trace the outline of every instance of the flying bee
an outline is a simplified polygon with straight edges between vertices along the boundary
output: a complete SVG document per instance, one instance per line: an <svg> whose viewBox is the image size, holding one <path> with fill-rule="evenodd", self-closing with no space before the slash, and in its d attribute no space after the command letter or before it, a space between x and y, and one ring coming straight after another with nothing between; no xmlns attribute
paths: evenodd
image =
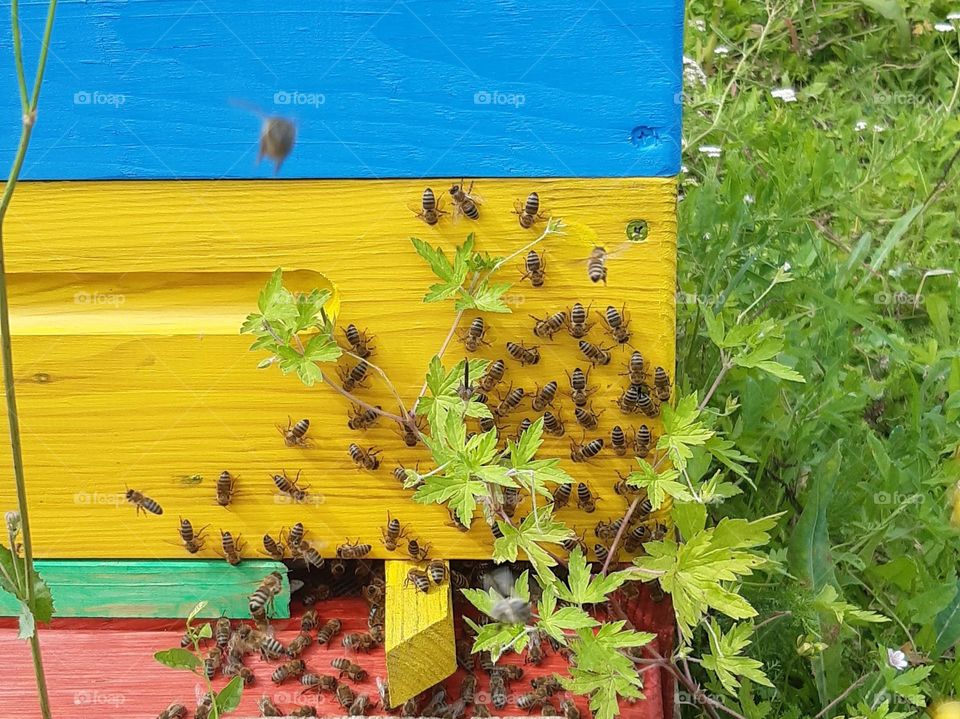
<svg viewBox="0 0 960 719"><path fill-rule="evenodd" d="M546 411L543 416L544 426L544 432L552 436L560 437L564 435L565 431L564 425L561 417L559 411L556 415L549 411Z"/></svg>
<svg viewBox="0 0 960 719"><path fill-rule="evenodd" d="M607 254L604 248L598 246L593 249L587 263L587 273L591 282L595 283L602 282L606 285L607 275L606 260Z"/></svg>
<svg viewBox="0 0 960 719"><path fill-rule="evenodd" d="M570 385L570 396L575 405L579 407L585 406L590 396L599 389L595 386L588 386L589 370L585 374L580 367L576 367L571 375L568 371L567 373Z"/></svg>
<svg viewBox="0 0 960 719"><path fill-rule="evenodd" d="M569 483L563 483L557 485L554 489L552 495L555 509L559 509L565 507L569 502L572 492L572 485Z"/></svg>
<svg viewBox="0 0 960 719"><path fill-rule="evenodd" d="M339 670L341 677L347 675L353 682L361 682L365 680L367 673L363 668L344 657L338 657L331 660L331 666Z"/></svg>
<svg viewBox="0 0 960 719"><path fill-rule="evenodd" d="M522 343L506 342L506 349L509 355L523 366L537 364L540 360L540 354L537 346L527 347Z"/></svg>
<svg viewBox="0 0 960 719"><path fill-rule="evenodd" d="M484 339L487 328L482 317L476 317L471 322L467 329L461 332L460 339L464 346L466 352L475 352L479 350L482 345L491 345Z"/></svg>
<svg viewBox="0 0 960 719"><path fill-rule="evenodd" d="M525 396L525 391L521 388L517 388L509 391L507 395L501 399L497 406L493 410L493 416L501 418L505 417L517 408Z"/></svg>
<svg viewBox="0 0 960 719"><path fill-rule="evenodd" d="M633 385L639 386L644 384L646 379L645 362L641 352L634 350L628 363L626 372L621 374L629 377L629 382Z"/></svg>
<svg viewBox="0 0 960 719"><path fill-rule="evenodd" d="M177 703L172 703L158 715L157 719L186 719L187 715L187 709L184 705Z"/></svg>
<svg viewBox="0 0 960 719"><path fill-rule="evenodd" d="M608 365L612 358L609 348L602 347L585 340L579 340L579 346L580 350L584 357L590 361L593 366L600 365Z"/></svg>
<svg viewBox="0 0 960 719"><path fill-rule="evenodd" d="M337 368L338 374L341 380L342 387L346 392L351 392L358 387L366 387L365 381L366 381L369 365L365 360L360 360L356 365L349 369L342 365Z"/></svg>
<svg viewBox="0 0 960 719"><path fill-rule="evenodd" d="M408 542L408 554L413 561L424 561L428 558L430 545L421 545L417 539L411 538Z"/></svg>
<svg viewBox="0 0 960 719"><path fill-rule="evenodd" d="M473 194L473 181L465 191L463 179L459 185L453 185L449 191L451 199L454 205L454 211L456 216L462 215L472 220L477 220L479 217L479 212L478 205L483 203L481 199L478 195Z"/></svg>
<svg viewBox="0 0 960 719"><path fill-rule="evenodd" d="M577 504L580 509L587 513L593 513L596 509L595 497L585 483L581 482L577 486Z"/></svg>
<svg viewBox="0 0 960 719"><path fill-rule="evenodd" d="M273 475L272 479L276 487L281 493L290 497L296 502L303 502L307 495L306 491L298 485L300 474L300 470L292 481L285 472Z"/></svg>
<svg viewBox="0 0 960 719"><path fill-rule="evenodd" d="M365 450L361 448L355 443L351 443L347 451L357 468L373 471L379 468L381 461L379 457L380 451L372 447Z"/></svg>
<svg viewBox="0 0 960 719"><path fill-rule="evenodd" d="M346 635L342 638L342 645L346 648L351 649L356 652L369 652L376 648L378 643L370 633L366 632L354 632Z"/></svg>
<svg viewBox="0 0 960 719"><path fill-rule="evenodd" d="M646 424L642 424L639 429L635 432L634 439L634 452L637 457L642 458L646 458L649 454L652 448L653 442L652 434L649 428Z"/></svg>
<svg viewBox="0 0 960 719"><path fill-rule="evenodd" d="M188 519L180 518L179 533L180 538L183 543L185 548L189 553L194 554L203 548L203 534L206 526L195 532L191 523Z"/></svg>
<svg viewBox="0 0 960 719"><path fill-rule="evenodd" d="M545 269L546 263L544 257L531 248L526 256L520 281L529 278L533 287L537 288L542 287L545 281Z"/></svg>
<svg viewBox="0 0 960 719"><path fill-rule="evenodd" d="M304 418L295 423L288 417L288 424L285 428L281 425L277 425L278 430L284 438L285 445L289 447L307 447L312 446L310 441L305 436L309 429L310 423L309 419Z"/></svg>
<svg viewBox="0 0 960 719"><path fill-rule="evenodd" d="M511 520L515 514L521 498L520 491L518 487L503 487L503 493L502 510Z"/></svg>
<svg viewBox="0 0 960 719"><path fill-rule="evenodd" d="M419 591L423 593L428 593L430 586L430 580L428 574L421 570L413 568L409 570L405 583L410 583Z"/></svg>
<svg viewBox="0 0 960 719"><path fill-rule="evenodd" d="M622 393L615 403L622 414L632 414L640 411L640 404L641 390L639 385L630 384Z"/></svg>
<svg viewBox="0 0 960 719"><path fill-rule="evenodd" d="M581 407L577 406L574 411L576 422L582 427L587 430L593 430L599 425L599 417L603 410L598 413L594 412L592 408Z"/></svg>
<svg viewBox="0 0 960 719"><path fill-rule="evenodd" d="M608 542L612 542L623 524L623 517L608 522L604 521L598 522L594 530L595 536L602 541Z"/></svg>
<svg viewBox="0 0 960 719"><path fill-rule="evenodd" d="M490 677L490 684L489 689L491 697L491 701L495 708L499 710L506 707L507 697L506 685L502 674L496 673Z"/></svg>
<svg viewBox="0 0 960 719"><path fill-rule="evenodd" d="M602 563L605 563L610 555L609 551L605 545L599 543L595 543L593 549L598 561Z"/></svg>
<svg viewBox="0 0 960 719"><path fill-rule="evenodd" d="M383 409L379 405L374 408L365 408L360 405L354 404L351 408L347 425L350 430L365 430L375 425L380 416L379 410Z"/></svg>
<svg viewBox="0 0 960 719"><path fill-rule="evenodd" d="M603 438L596 438L586 443L577 443L571 438L571 460L574 462L584 462L596 456L603 449L604 443Z"/></svg>
<svg viewBox="0 0 960 719"><path fill-rule="evenodd" d="M241 562L241 555L244 544L239 533L235 539L229 531L221 530L221 546L224 559L230 564L236 566Z"/></svg>
<svg viewBox="0 0 960 719"><path fill-rule="evenodd" d="M342 623L340 619L332 619L327 621L324 625L318 632L316 640L318 645L329 644L332 639L341 631Z"/></svg>
<svg viewBox="0 0 960 719"><path fill-rule="evenodd" d="M565 326L567 314L563 310L541 319L533 315L529 315L534 321L533 333L536 337L550 339Z"/></svg>
<svg viewBox="0 0 960 719"><path fill-rule="evenodd" d="M449 214L442 209L441 199L443 192L438 198L430 187L426 187L423 191L421 201L421 210L413 210L417 216L429 225L436 225L442 215Z"/></svg>
<svg viewBox="0 0 960 719"><path fill-rule="evenodd" d="M396 551L400 541L406 534L406 529L402 527L399 519L391 518L388 511L388 521L385 527L381 527L382 541L385 548L389 551Z"/></svg>
<svg viewBox="0 0 960 719"><path fill-rule="evenodd" d="M265 555L277 561L283 561L285 550L283 544L275 539L269 534L264 534L262 541Z"/></svg>
<svg viewBox="0 0 960 719"><path fill-rule="evenodd" d="M626 434L618 424L611 429L611 445L615 453L619 456L625 456L627 449L627 443Z"/></svg>
<svg viewBox="0 0 960 719"><path fill-rule="evenodd" d="M485 392L491 392L502 380L505 373L505 364L503 360L499 359L490 363L486 368L478 383L480 389Z"/></svg>
<svg viewBox="0 0 960 719"><path fill-rule="evenodd" d="M543 219L540 210L540 200L537 192L531 192L526 199L525 203L521 204L520 200L515 201L514 206L514 214L517 214L519 223L522 228L527 229L531 228L535 223Z"/></svg>
<svg viewBox="0 0 960 719"><path fill-rule="evenodd" d="M627 314L625 310L618 311L614 306L608 306L602 317L606 325L607 330L616 343L621 344L628 344L631 334L629 330Z"/></svg>
<svg viewBox="0 0 960 719"><path fill-rule="evenodd" d="M331 692L336 690L339 684L336 677L329 675L323 675L312 673L305 673L299 678L301 685L307 688L305 690L327 691Z"/></svg>
<svg viewBox="0 0 960 719"><path fill-rule="evenodd" d="M660 412L660 408L658 404L654 402L648 393L641 390L639 394L638 402L637 403L641 411L647 416L653 418L659 416Z"/></svg>
<svg viewBox="0 0 960 719"><path fill-rule="evenodd" d="M356 695L348 685L341 683L335 688L335 695L339 704L340 704L343 709L349 710L356 698Z"/></svg>
<svg viewBox="0 0 960 719"><path fill-rule="evenodd" d="M137 515L142 511L145 513L151 513L157 515L163 515L163 508L154 500L148 497L139 491L131 489L127 489L125 493L126 500L135 506Z"/></svg>
<svg viewBox="0 0 960 719"><path fill-rule="evenodd" d="M361 331L353 324L348 324L343 330L347 342L353 354L365 359L369 357L374 353L375 349L370 343L374 339L374 335L368 335L365 330Z"/></svg>
<svg viewBox="0 0 960 719"><path fill-rule="evenodd" d="M249 607L251 614L256 613L265 608L282 590L282 577L280 573L276 572L272 572L263 579L261 583L249 599Z"/></svg>
<svg viewBox="0 0 960 719"><path fill-rule="evenodd" d="M671 394L671 385L669 377L666 372L662 367L658 366L655 370L654 377L654 387L657 398L660 402L669 402Z"/></svg>
<svg viewBox="0 0 960 719"><path fill-rule="evenodd" d="M551 380L545 384L542 388L538 386L533 398L531 408L536 412L542 412L548 407L552 405L556 395L558 387L558 382Z"/></svg>
<svg viewBox="0 0 960 719"><path fill-rule="evenodd" d="M297 679L304 674L306 669L304 661L299 659L294 659L278 666L271 676L271 680L276 684L281 684L288 679Z"/></svg>
<svg viewBox="0 0 960 719"><path fill-rule="evenodd" d="M317 612L313 609L306 611L301 617L300 626L302 632L311 632L319 626L319 617Z"/></svg>
<svg viewBox="0 0 960 719"><path fill-rule="evenodd" d="M296 137L296 125L288 119L278 116L266 116L259 112L255 112L260 116L262 122L259 140L259 147L257 161L258 165L265 156L275 164L274 174L276 175L285 159L291 153Z"/></svg>
<svg viewBox="0 0 960 719"><path fill-rule="evenodd" d="M349 539L343 544L339 545L336 550L337 557L341 559L361 559L370 553L373 548L371 544L361 544L358 537L357 542L350 542Z"/></svg>

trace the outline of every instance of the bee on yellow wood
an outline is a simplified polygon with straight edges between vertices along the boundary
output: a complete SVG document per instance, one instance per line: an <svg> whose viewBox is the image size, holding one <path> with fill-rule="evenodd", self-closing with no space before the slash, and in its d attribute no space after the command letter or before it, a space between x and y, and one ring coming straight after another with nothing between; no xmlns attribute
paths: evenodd
<svg viewBox="0 0 960 719"><path fill-rule="evenodd" d="M502 381L505 373L505 364L503 360L499 359L490 363L487 367L478 383L481 390L485 392L490 392Z"/></svg>
<svg viewBox="0 0 960 719"><path fill-rule="evenodd" d="M264 554L276 561L282 561L284 557L285 551L283 544L275 539L269 534L263 534L263 540Z"/></svg>
<svg viewBox="0 0 960 719"><path fill-rule="evenodd" d="M376 409L370 408L365 408L360 405L354 404L351 408L347 425L350 430L365 430L375 425L379 419L380 415L377 410L382 410L381 406L376 406Z"/></svg>
<svg viewBox="0 0 960 719"><path fill-rule="evenodd" d="M596 438L584 443L577 443L571 438L571 460L574 462L584 462L596 456L603 449L604 443L603 438Z"/></svg>
<svg viewBox="0 0 960 719"><path fill-rule="evenodd" d="M391 518L388 510L388 521L385 527L381 527L382 541L385 548L389 551L396 551L402 538L406 536L406 529L402 527L399 519Z"/></svg>
<svg viewBox="0 0 960 719"><path fill-rule="evenodd" d="M627 439L624 431L618 424L611 429L611 445L615 453L619 456L625 456L627 449Z"/></svg>
<svg viewBox="0 0 960 719"><path fill-rule="evenodd" d="M602 541L607 542L612 542L623 524L622 517L608 522L604 521L598 522L594 530L596 537Z"/></svg>
<svg viewBox="0 0 960 719"><path fill-rule="evenodd" d="M365 450L360 447L355 443L351 443L347 451L357 468L373 471L379 468L381 461L379 457L380 451L372 447Z"/></svg>
<svg viewBox="0 0 960 719"><path fill-rule="evenodd" d="M552 436L560 437L564 435L565 429L563 421L558 409L557 415L547 410L543 415L544 425L544 432Z"/></svg>
<svg viewBox="0 0 960 719"><path fill-rule="evenodd" d="M236 479L227 470L223 470L219 476L216 485L216 494L217 504L224 507L228 506L232 500L236 485Z"/></svg>
<svg viewBox="0 0 960 719"><path fill-rule="evenodd" d="M540 360L540 354L537 346L527 347L522 343L506 342L506 349L509 355L523 366L537 364Z"/></svg>
<svg viewBox="0 0 960 719"><path fill-rule="evenodd" d="M449 191L450 196L454 206L455 216L465 216L471 220L475 220L479 219L479 212L478 205L482 203L482 199L477 195L473 193L473 188L474 184L472 181L468 189L464 190L464 183L461 179L461 183L452 186Z"/></svg>
<svg viewBox="0 0 960 719"><path fill-rule="evenodd" d="M627 316L625 311L619 311L612 306L608 306L603 316L604 321L608 332L617 344L625 344L629 342L630 334Z"/></svg>
<svg viewBox="0 0 960 719"><path fill-rule="evenodd" d="M573 534L561 542L561 545L568 553L579 547L584 555L588 552L584 537L584 534L579 535Z"/></svg>
<svg viewBox="0 0 960 719"><path fill-rule="evenodd" d="M424 593L428 592L430 587L430 579L426 572L415 568L409 570L405 583L413 584L416 589L421 592Z"/></svg>
<svg viewBox="0 0 960 719"><path fill-rule="evenodd" d="M305 534L305 530L304 526L301 522L297 522L289 531L285 533L281 530L281 538L290 548L295 555L300 550Z"/></svg>
<svg viewBox="0 0 960 719"><path fill-rule="evenodd" d="M545 281L545 271L546 263L545 258L532 249L530 249L526 256L520 281L529 278L533 287L538 288L543 286Z"/></svg>
<svg viewBox="0 0 960 719"><path fill-rule="evenodd" d="M421 545L417 539L411 538L408 542L407 548L409 557L415 561L424 561L428 558L430 547L430 545Z"/></svg>
<svg viewBox="0 0 960 719"><path fill-rule="evenodd" d="M627 372L621 374L629 377L629 382L633 385L639 386L645 384L646 376L644 359L641 353L635 350L631 355L627 368Z"/></svg>
<svg viewBox="0 0 960 719"><path fill-rule="evenodd" d="M654 402L648 393L644 391L640 391L637 403L641 411L648 417L654 418L660 415L660 408L658 404Z"/></svg>
<svg viewBox="0 0 960 719"><path fill-rule="evenodd" d="M145 513L151 513L157 515L163 515L163 510L159 503L139 491L127 488L125 495L127 501L135 506L138 516L141 511Z"/></svg>
<svg viewBox="0 0 960 719"><path fill-rule="evenodd" d="M649 454L652 448L653 442L653 437L649 428L646 424L642 424L639 429L635 432L634 439L634 452L637 457L642 458L646 458Z"/></svg>
<svg viewBox="0 0 960 719"><path fill-rule="evenodd" d="M576 367L571 375L568 371L567 373L570 385L570 396L574 404L579 407L585 406L590 396L599 389L595 386L588 386L589 373L590 369L585 374L580 367Z"/></svg>
<svg viewBox="0 0 960 719"><path fill-rule="evenodd" d="M369 369L369 365L365 360L361 360L351 368L340 365L337 369L341 382L342 387L345 391L350 392L354 391L357 387L367 387L365 383Z"/></svg>
<svg viewBox="0 0 960 719"><path fill-rule="evenodd" d="M511 520L515 514L521 498L520 491L518 487L503 487L503 493L502 510Z"/></svg>
<svg viewBox="0 0 960 719"><path fill-rule="evenodd" d="M641 389L639 385L630 384L622 393L615 403L622 414L631 414L640 411L640 407Z"/></svg>
<svg viewBox="0 0 960 719"><path fill-rule="evenodd" d="M398 433L407 447L414 447L418 445L420 441L420 432L423 416L418 417L412 411L407 414L408 419L404 422L398 422Z"/></svg>
<svg viewBox="0 0 960 719"><path fill-rule="evenodd" d="M523 205L519 200L515 201L514 208L514 213L518 215L518 220L521 227L528 229L543 218L540 212L540 200L537 192L531 192Z"/></svg>
<svg viewBox="0 0 960 719"><path fill-rule="evenodd" d="M352 323L346 326L343 330L346 340L352 353L362 358L370 357L374 353L375 349L370 343L376 337L367 334L365 330L361 331Z"/></svg>
<svg viewBox="0 0 960 719"><path fill-rule="evenodd" d="M305 436L310 426L310 420L305 418L293 423L288 417L288 424L285 428L281 425L277 425L277 428L283 437L286 446L291 447L308 447L312 446L311 442Z"/></svg>
<svg viewBox="0 0 960 719"><path fill-rule="evenodd" d="M180 518L179 535L184 546L189 553L194 554L203 549L203 533L208 525L206 525L198 531L194 533L194 529L189 519Z"/></svg>
<svg viewBox="0 0 960 719"><path fill-rule="evenodd" d="M430 187L426 187L423 191L421 199L421 206L420 210L414 210L415 214L421 219L429 225L436 225L439 221L440 217L449 213L442 209L442 194L438 197Z"/></svg>
<svg viewBox="0 0 960 719"><path fill-rule="evenodd" d="M584 357L590 361L592 365L608 365L612 358L609 348L602 347L585 340L579 340L579 346L580 350Z"/></svg>
<svg viewBox="0 0 960 719"><path fill-rule="evenodd" d="M585 308L580 302L574 304L569 313L569 319L567 323L567 328L570 335L576 339L583 339L587 334L594 323L588 323L589 312L589 308Z"/></svg>
<svg viewBox="0 0 960 719"><path fill-rule="evenodd" d="M243 550L244 544L239 534L235 537L228 531L221 530L221 547L224 559L230 564L236 566L241 562L241 554Z"/></svg>
<svg viewBox="0 0 960 719"><path fill-rule="evenodd" d="M533 333L536 337L550 339L566 325L566 312L561 311L541 319L533 315L529 315L534 321Z"/></svg>
<svg viewBox="0 0 960 719"><path fill-rule="evenodd" d="M554 506L556 509L560 509L568 505L572 492L572 485L569 483L563 483L556 486L552 493Z"/></svg>
<svg viewBox="0 0 960 719"><path fill-rule="evenodd" d="M536 412L542 412L548 407L552 405L556 395L558 387L558 382L550 380L542 388L538 386L532 400L532 409Z"/></svg>
<svg viewBox="0 0 960 719"><path fill-rule="evenodd" d="M657 397L660 402L669 402L671 394L671 383L669 377L664 369L658 366L655 370L654 377L654 387Z"/></svg>
<svg viewBox="0 0 960 719"><path fill-rule="evenodd" d="M516 409L522 401L525 395L525 391L521 388L517 388L509 391L506 396L502 398L498 405L493 410L493 416L501 418L506 417L508 414Z"/></svg>
<svg viewBox="0 0 960 719"><path fill-rule="evenodd" d="M460 333L460 339L463 344L466 351L471 352L475 352L479 350L482 345L491 345L484 339L487 328L484 321L481 317L476 317L471 322L467 329Z"/></svg>
<svg viewBox="0 0 960 719"><path fill-rule="evenodd" d="M338 558L345 559L359 559L364 557L372 551L372 545L368 544L361 544L359 539L355 542L350 542L349 540L345 543L338 546L336 552Z"/></svg>
<svg viewBox="0 0 960 719"><path fill-rule="evenodd" d="M579 508L586 513L591 513L596 510L595 497L585 483L581 482L577 484L577 503Z"/></svg>
<svg viewBox="0 0 960 719"><path fill-rule="evenodd" d="M587 430L591 430L596 429L599 424L599 417L603 410L598 413L591 408L581 407L577 406L574 411L576 422L582 427Z"/></svg>
<svg viewBox="0 0 960 719"><path fill-rule="evenodd" d="M437 585L443 584L447 576L447 569L445 563L441 560L432 560L427 566L427 573L432 582Z"/></svg>
<svg viewBox="0 0 960 719"><path fill-rule="evenodd" d="M300 476L300 470L292 481L285 472L273 475L272 479L277 489L282 493L290 497L297 502L302 502L307 496L305 489L300 487L298 484Z"/></svg>

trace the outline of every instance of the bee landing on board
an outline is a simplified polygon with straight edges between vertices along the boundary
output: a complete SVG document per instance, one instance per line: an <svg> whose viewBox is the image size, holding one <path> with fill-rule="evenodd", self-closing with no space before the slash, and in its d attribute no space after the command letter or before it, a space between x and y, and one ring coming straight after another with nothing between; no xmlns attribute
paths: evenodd
<svg viewBox="0 0 960 719"><path fill-rule="evenodd" d="M533 287L538 288L543 286L545 281L545 260L542 255L531 249L527 254L521 272L520 282L529 278Z"/></svg>
<svg viewBox="0 0 960 719"><path fill-rule="evenodd" d="M515 360L520 362L521 366L534 365L540 361L540 354L537 346L528 348L522 343L507 342L506 347L508 354Z"/></svg>
<svg viewBox="0 0 960 719"><path fill-rule="evenodd" d="M560 311L543 319L538 318L533 315L529 315L534 321L533 334L538 337L552 340L554 334L563 329L567 321L567 313L564 311Z"/></svg>
<svg viewBox="0 0 960 719"><path fill-rule="evenodd" d="M482 317L476 317L471 322L468 328L462 331L459 337L467 352L475 352L480 349L481 345L491 345L484 338L487 328Z"/></svg>
<svg viewBox="0 0 960 719"><path fill-rule="evenodd" d="M163 515L163 510L159 503L136 490L128 488L125 493L125 497L127 501L135 506L138 516L141 511L145 513L151 513L157 515Z"/></svg>
<svg viewBox="0 0 960 719"><path fill-rule="evenodd" d="M309 447L313 444L305 437L310 425L309 419L302 419L295 423L288 417L288 424L285 428L281 425L277 425L278 430L284 438L285 445L289 447Z"/></svg>
<svg viewBox="0 0 960 719"><path fill-rule="evenodd" d="M602 281L605 285L607 280L607 269L606 264L607 254L604 248L598 246L593 249L587 263L587 270L588 278L595 284Z"/></svg>
<svg viewBox="0 0 960 719"><path fill-rule="evenodd" d="M342 329L350 351L354 354L364 359L369 357L375 352L375 347L370 344L375 337L372 335L368 335L366 331L359 330L352 322Z"/></svg>
<svg viewBox="0 0 960 719"><path fill-rule="evenodd" d="M426 187L423 191L421 199L421 208L418 210L413 210L417 217L421 219L428 225L436 225L439 221L440 217L449 213L442 209L442 193L437 197L431 187Z"/></svg>
<svg viewBox="0 0 960 719"><path fill-rule="evenodd" d="M451 199L454 205L454 213L455 217L464 216L472 220L478 220L480 215L478 205L482 203L482 198L478 195L473 193L473 184L472 180L468 189L464 190L464 183L462 179L460 185L453 185L449 191Z"/></svg>
<svg viewBox="0 0 960 719"><path fill-rule="evenodd" d="M525 229L532 228L534 224L542 220L543 216L540 212L540 200L537 192L531 192L526 199L525 203L521 204L520 200L515 201L514 206L514 214L518 215L518 220L521 227Z"/></svg>

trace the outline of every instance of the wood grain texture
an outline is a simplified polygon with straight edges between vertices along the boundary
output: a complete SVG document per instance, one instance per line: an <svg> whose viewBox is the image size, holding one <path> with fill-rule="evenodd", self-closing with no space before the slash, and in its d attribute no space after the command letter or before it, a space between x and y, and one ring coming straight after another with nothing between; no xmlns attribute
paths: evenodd
<svg viewBox="0 0 960 719"><path fill-rule="evenodd" d="M279 7L248 0L137 0L120 4L66 0L59 4L39 119L24 170L24 179L187 179L268 177L272 164L255 165L260 118L230 104L235 97L296 120L299 140L283 169L284 176L298 178L485 176L671 176L679 172L680 150L683 3L679 0L610 0L592 4L569 0L528 0L523 3L441 3L430 0L386 0ZM36 57L47 3L34 0L20 3L26 57ZM12 62L0 65L0 109L5 117L20 118ZM16 146L17 121L0 126L0 163L8 166ZM11 57L9 13L4 13L0 33L0 54Z"/></svg>
<svg viewBox="0 0 960 719"><path fill-rule="evenodd" d="M283 590L274 600L271 615L280 618L289 617L290 591L286 568L282 563L270 561L247 561L233 568L224 562L176 560L145 562L123 561L39 560L35 566L51 590L58 617L144 617L185 618L201 600L209 602L199 617L217 617L246 618L250 616L248 604L249 597L268 573L276 571L283 575ZM0 593L0 615L15 616L18 612L15 601L7 593Z"/></svg>
<svg viewBox="0 0 960 719"><path fill-rule="evenodd" d="M386 561L385 565L386 593L386 638L385 643L386 665L392 705L396 707L445 679L457 670L454 635L453 606L449 578L441 585L431 585L428 592L422 592L406 580L409 570L418 565L404 561Z"/></svg>
<svg viewBox="0 0 960 719"><path fill-rule="evenodd" d="M177 544L177 516L188 517L195 525L241 533L248 544L246 556L257 557L260 537L302 521L325 556L348 537L374 543L373 557L391 556L377 541L388 510L433 547L434 557L483 558L491 553L491 535L480 520L467 535L453 528L443 507L415 505L390 472L397 465L430 467L423 448L407 449L386 422L362 434L346 429L347 402L324 385L309 390L275 370L255 370L259 355L248 353L249 339L236 334L243 317L256 305L256 290L271 269L284 266L297 290L332 281L342 302L339 324L353 322L378 336L376 357L409 405L417 397L427 364L446 336L454 315L452 303L421 304L433 276L408 243L412 234L449 249L475 231L478 249L496 254L514 253L537 235L518 226L513 203L536 188L545 211L568 222L567 234L544 241L548 280L541 289L519 282L509 292L512 315L487 315L491 345L479 355L504 358L506 340L533 342L531 314L541 317L580 301L596 310L625 305L636 346L651 366L674 366L675 183L658 179L483 180L474 189L485 197L478 223L446 217L431 228L413 215L423 181L353 181L181 183L27 183L19 188L6 231L16 372L35 548L41 558L186 558ZM605 452L590 464L569 462L569 437L547 439L542 455L560 457L565 468L601 496L595 514L580 513L573 504L558 514L584 532L624 511L623 499L611 491L618 471L628 471L633 461ZM569 335L541 344L541 364L525 368L510 360L506 381L529 390L586 363ZM637 426L642 418L620 416L612 401L624 387L628 349L617 349L613 363L590 373L604 436L615 423ZM298 506L276 494L270 475L302 470L312 499ZM290 417L310 417L315 448L286 449L276 428ZM358 472L348 460L347 445L354 441L383 448L384 464L378 472ZM610 252L608 285L588 282L586 258L596 243ZM120 497L127 486L140 490L164 506L163 516L140 516ZM238 491L229 509L215 504L213 483L224 468L239 476ZM629 244L624 227L635 218L649 221L648 241ZM392 410L391 397L380 381L359 395ZM514 282L520 279L520 257L507 263L498 277ZM444 357L449 367L465 354L456 340ZM0 507L14 503L10 483L0 483ZM522 416L533 416L527 403L504 427L511 434ZM568 397L561 412L577 440ZM599 321L588 339L608 343ZM197 557L216 559L214 540Z"/></svg>

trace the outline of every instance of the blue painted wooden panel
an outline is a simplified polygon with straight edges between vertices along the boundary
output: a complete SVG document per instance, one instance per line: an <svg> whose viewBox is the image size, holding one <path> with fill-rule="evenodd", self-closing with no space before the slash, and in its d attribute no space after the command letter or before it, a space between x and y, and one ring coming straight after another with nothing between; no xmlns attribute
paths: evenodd
<svg viewBox="0 0 960 719"><path fill-rule="evenodd" d="M318 0L278 3L249 0L61 0L39 120L24 170L25 179L166 178L242 178L270 176L273 167L255 164L259 118L230 104L231 97L254 103L267 112L291 115L299 125L299 142L281 172L284 177L573 176L668 176L678 172L680 155L682 0L479 0L461 3L432 0ZM15 149L19 110L11 57L8 0L0 8L0 163L6 166ZM47 0L20 1L27 61L36 59Z"/></svg>

